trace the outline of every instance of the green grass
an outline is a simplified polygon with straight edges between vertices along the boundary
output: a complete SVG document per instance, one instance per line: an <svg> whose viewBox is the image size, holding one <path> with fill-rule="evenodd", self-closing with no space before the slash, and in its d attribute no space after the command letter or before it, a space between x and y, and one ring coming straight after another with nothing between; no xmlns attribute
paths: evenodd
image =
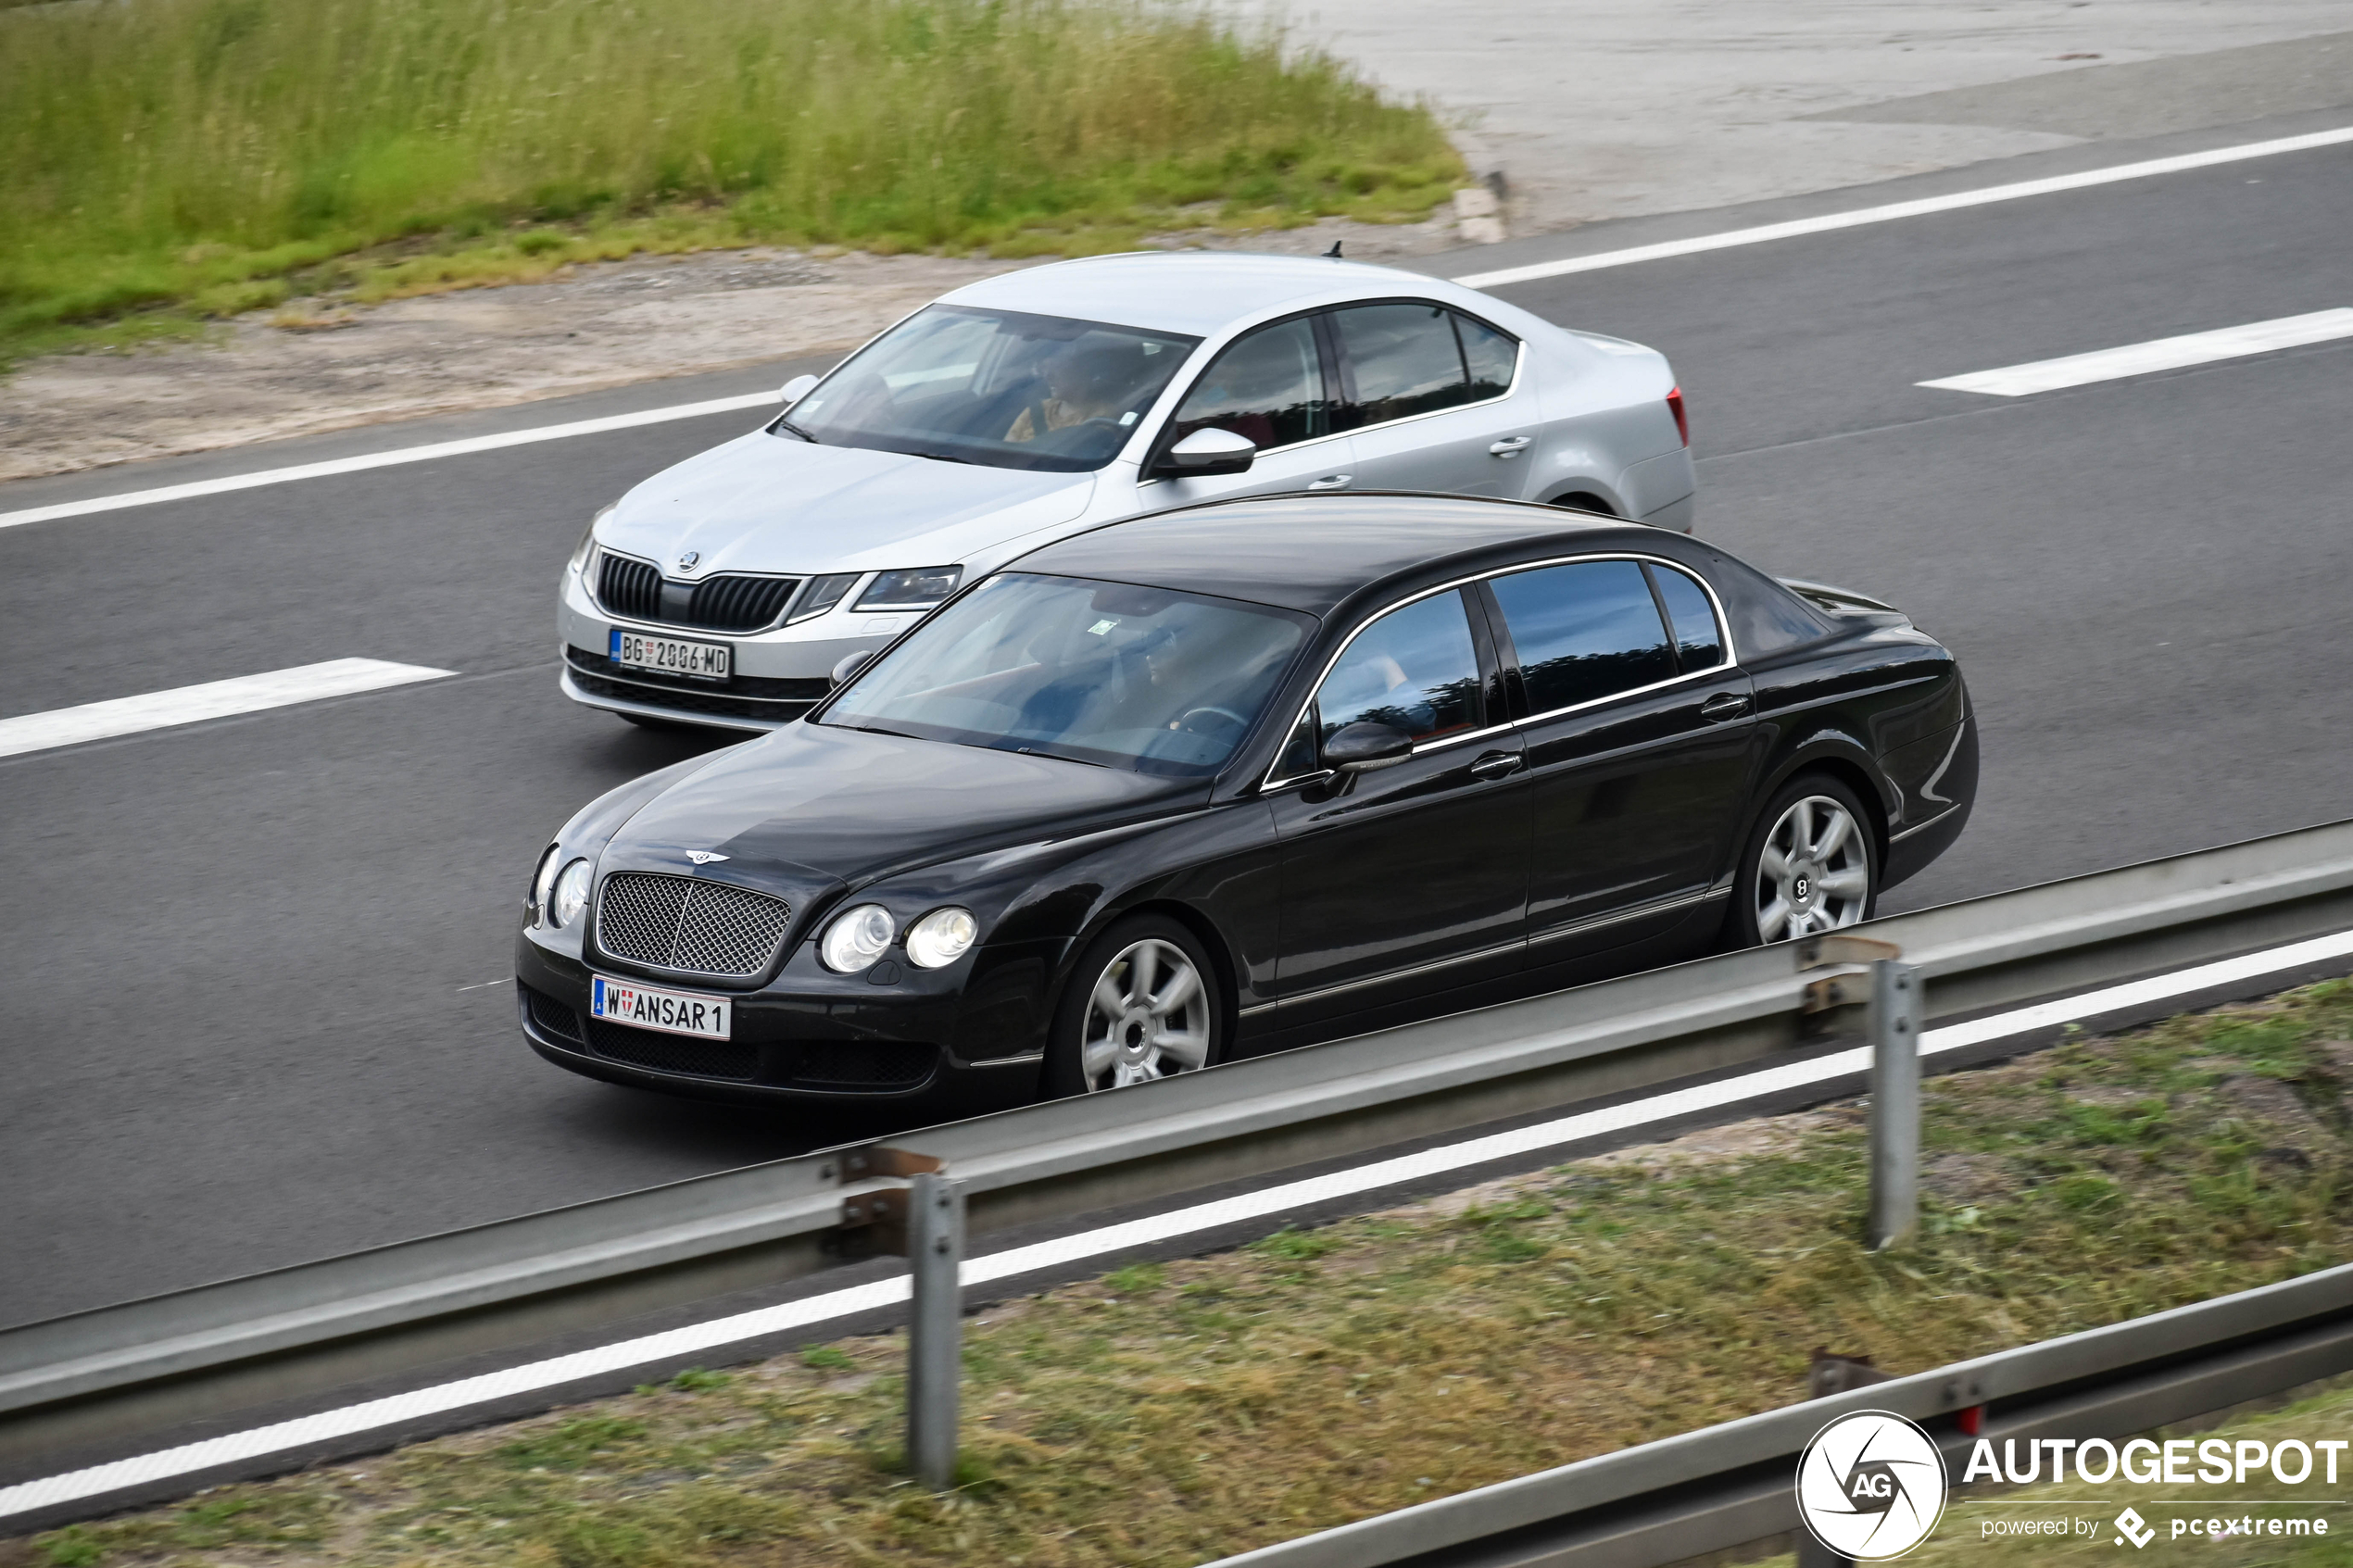
<svg viewBox="0 0 2353 1568"><path fill-rule="evenodd" d="M1390 103L1331 57L1236 33L1166 0L90 0L0 9L0 355L120 340L325 291L362 300L545 275L573 261L760 242L1027 256L1120 249L1151 230L1291 224L1327 214L1385 221L1420 217L1458 180L1461 165L1426 108Z"/></svg>
<svg viewBox="0 0 2353 1568"><path fill-rule="evenodd" d="M2175 1021L2121 1039L2078 1041L2004 1067L1932 1080L1924 1094L1931 1197L1918 1243L1877 1255L1860 1244L1865 1122L1854 1106L1764 1123L1704 1160L1588 1160L1446 1201L1276 1236L1221 1256L1126 1267L1097 1282L988 1309L968 1325L962 1486L935 1499L907 1479L900 1458L902 1342L890 1336L844 1341L715 1376L696 1373L598 1405L48 1535L35 1548L50 1564L359 1564L403 1568L734 1568L734 1564L1022 1564L1028 1568L1171 1568L1800 1399L1810 1349L1823 1345L1905 1374L2292 1276L2353 1258L2353 1153L2345 1097L2353 1085L2353 985L2332 982L2264 1005Z"/></svg>

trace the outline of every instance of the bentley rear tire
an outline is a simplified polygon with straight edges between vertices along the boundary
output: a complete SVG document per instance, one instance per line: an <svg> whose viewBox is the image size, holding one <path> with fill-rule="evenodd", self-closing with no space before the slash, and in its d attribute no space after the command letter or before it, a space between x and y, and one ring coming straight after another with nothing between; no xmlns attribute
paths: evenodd
<svg viewBox="0 0 2353 1568"><path fill-rule="evenodd" d="M1872 916L1880 873L1879 856L1869 813L1846 784L1823 773L1807 773L1792 780L1774 795L1759 817L1740 862L1728 919L1730 945L1743 947L1796 939L1855 924Z"/></svg>

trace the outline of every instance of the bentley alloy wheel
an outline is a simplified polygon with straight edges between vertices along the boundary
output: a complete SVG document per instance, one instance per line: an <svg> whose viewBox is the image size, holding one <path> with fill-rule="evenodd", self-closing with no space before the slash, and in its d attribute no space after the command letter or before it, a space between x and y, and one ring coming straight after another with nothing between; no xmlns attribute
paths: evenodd
<svg viewBox="0 0 2353 1568"><path fill-rule="evenodd" d="M1085 1010L1079 1046L1079 1071L1086 1089L1090 1092L1126 1086L1206 1066L1212 1040L1209 995L1194 960L1174 942L1149 935L1121 947L1095 978Z"/></svg>
<svg viewBox="0 0 2353 1568"><path fill-rule="evenodd" d="M1761 847L1751 891L1757 935L1766 943L1799 938L1854 924L1864 919L1870 903L1871 865L1866 829L1846 804L1825 794L1808 794L1790 804L1773 823Z"/></svg>

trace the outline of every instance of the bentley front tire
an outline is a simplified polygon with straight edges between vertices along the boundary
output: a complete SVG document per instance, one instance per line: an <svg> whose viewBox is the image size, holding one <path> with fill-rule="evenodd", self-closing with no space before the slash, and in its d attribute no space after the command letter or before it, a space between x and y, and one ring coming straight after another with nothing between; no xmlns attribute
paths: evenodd
<svg viewBox="0 0 2353 1568"><path fill-rule="evenodd" d="M1218 1060L1224 1015L1217 974L1200 941L1184 925L1164 916L1140 916L1118 922L1093 942L1083 955L1059 1007L1048 1054L1046 1088L1055 1098L1099 1092L1198 1070Z"/></svg>

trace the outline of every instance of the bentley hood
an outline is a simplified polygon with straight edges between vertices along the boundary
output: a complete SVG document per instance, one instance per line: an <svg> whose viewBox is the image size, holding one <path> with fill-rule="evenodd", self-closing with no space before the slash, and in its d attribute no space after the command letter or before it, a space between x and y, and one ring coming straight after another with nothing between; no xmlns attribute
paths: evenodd
<svg viewBox="0 0 2353 1568"><path fill-rule="evenodd" d="M805 574L965 563L1022 535L1077 519L1091 498L1096 475L996 468L852 447L815 445L756 431L681 462L631 489L598 531L601 544L669 568L686 551L698 553L697 574L741 569Z"/></svg>
<svg viewBox="0 0 2353 1568"><path fill-rule="evenodd" d="M886 873L1044 838L1066 838L1176 809L1208 795L1208 781L1151 775L1037 756L801 722L731 750L646 802L612 837L600 868L660 869L762 887L803 905L834 886L864 883ZM688 853L725 858L696 869Z"/></svg>

